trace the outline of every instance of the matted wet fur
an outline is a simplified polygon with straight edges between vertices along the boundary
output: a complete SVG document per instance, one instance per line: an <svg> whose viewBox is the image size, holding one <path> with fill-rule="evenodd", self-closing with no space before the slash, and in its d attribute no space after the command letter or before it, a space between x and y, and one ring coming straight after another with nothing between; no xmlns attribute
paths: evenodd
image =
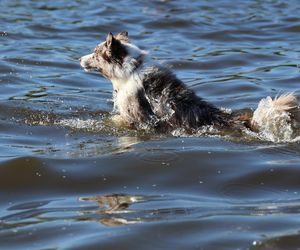
<svg viewBox="0 0 300 250"><path fill-rule="evenodd" d="M113 119L118 123L137 128L151 128L166 131L181 128L190 134L203 125L213 125L225 127L233 126L237 123L247 125L256 129L260 129L260 120L270 119L268 110L260 110L252 121L250 117L233 117L200 98L172 73L169 69L150 60L146 52L129 42L128 36L128 32L122 32L115 36L110 32L105 41L99 44L95 49L93 53L82 57L79 62L83 68L88 71L97 71L112 82L114 90L114 111L116 115ZM284 95L272 101L276 110L282 113L285 112L290 117L299 117L299 106L296 99L293 95Z"/></svg>

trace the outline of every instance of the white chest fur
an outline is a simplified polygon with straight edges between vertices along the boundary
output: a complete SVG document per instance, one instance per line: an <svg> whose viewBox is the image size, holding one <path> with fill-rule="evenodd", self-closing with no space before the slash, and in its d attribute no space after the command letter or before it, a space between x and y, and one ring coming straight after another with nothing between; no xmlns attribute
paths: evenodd
<svg viewBox="0 0 300 250"><path fill-rule="evenodd" d="M132 76L127 79L112 79L112 82L114 90L114 111L118 112L124 120L125 119L128 123L134 122L136 110L140 109L138 99L138 91L143 90L142 81L138 74Z"/></svg>

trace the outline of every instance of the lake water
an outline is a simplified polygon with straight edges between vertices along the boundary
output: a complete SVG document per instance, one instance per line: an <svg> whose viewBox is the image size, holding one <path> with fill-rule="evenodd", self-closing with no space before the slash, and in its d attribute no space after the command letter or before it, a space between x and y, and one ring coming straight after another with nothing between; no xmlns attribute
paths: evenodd
<svg viewBox="0 0 300 250"><path fill-rule="evenodd" d="M199 95L218 106L232 110L255 109L261 98L292 91L300 98L300 4L299 0L233 1L220 0L200 1L96 1L68 0L54 1L1 0L0 27L0 210L0 249L220 249L300 249L300 142L277 143L248 135L209 136L204 134L190 137L161 135L113 127L107 122L112 106L112 85L98 74L88 74L81 69L78 59L91 51L110 32L128 31L133 42L149 52L154 60L171 66L178 76Z"/></svg>

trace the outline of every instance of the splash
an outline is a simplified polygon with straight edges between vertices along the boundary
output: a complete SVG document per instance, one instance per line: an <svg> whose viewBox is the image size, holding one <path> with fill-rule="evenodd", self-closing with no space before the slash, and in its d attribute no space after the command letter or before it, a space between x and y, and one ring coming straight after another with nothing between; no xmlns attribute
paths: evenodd
<svg viewBox="0 0 300 250"><path fill-rule="evenodd" d="M224 129L210 125L200 127L192 133L181 128L175 129L166 133L162 136L189 137L199 137L203 136L218 137L231 140L248 141L268 141L278 143L300 142L300 124L297 119L292 120L290 113L285 111L274 109L274 101L269 97L261 100L253 116L256 123L259 124L258 132L251 131L245 127ZM33 126L39 125L44 126L57 126L69 129L73 132L79 131L93 133L98 133L117 136L145 136L149 139L158 137L163 135L151 129L156 120L150 121L149 124L140 124L138 129L129 128L125 126L119 126L114 122L113 115L108 113L93 113L89 112L69 114L59 114L40 110L24 109L18 109L14 112L15 116L14 120ZM220 108L225 112L232 113L231 109L226 109ZM167 116L162 119L167 119ZM239 111L234 111L238 113Z"/></svg>
<svg viewBox="0 0 300 250"><path fill-rule="evenodd" d="M200 127L191 134L191 133L186 131L186 130L181 128L175 129L172 131L171 132L172 135L176 137L190 137L209 136L220 136L221 134L221 130L212 125L206 125Z"/></svg>
<svg viewBox="0 0 300 250"><path fill-rule="evenodd" d="M262 139L278 143L281 142L290 142L299 141L300 137L297 136L299 127L298 114L300 111L296 98L291 94L287 94L280 96L273 99L270 97L265 98L260 101L257 108L254 112L252 121L254 126L259 130L258 135Z"/></svg>
<svg viewBox="0 0 300 250"><path fill-rule="evenodd" d="M105 127L105 126L104 122L100 120L90 119L83 120L79 118L72 118L68 119L64 119L56 121L54 124L60 126L67 127L73 129L83 129L91 131L100 131L104 129Z"/></svg>

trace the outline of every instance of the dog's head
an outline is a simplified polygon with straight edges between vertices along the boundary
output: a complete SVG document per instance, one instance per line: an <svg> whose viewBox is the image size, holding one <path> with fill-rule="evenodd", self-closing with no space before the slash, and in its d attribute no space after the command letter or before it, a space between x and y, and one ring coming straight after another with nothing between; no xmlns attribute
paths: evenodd
<svg viewBox="0 0 300 250"><path fill-rule="evenodd" d="M115 36L111 32L107 36L106 41L103 42L96 46L93 53L80 58L80 65L87 71L94 71L99 72L105 77L111 80L116 79L121 79L129 77L129 75L141 65L145 52L141 50L137 47L129 43L128 32L124 31Z"/></svg>

